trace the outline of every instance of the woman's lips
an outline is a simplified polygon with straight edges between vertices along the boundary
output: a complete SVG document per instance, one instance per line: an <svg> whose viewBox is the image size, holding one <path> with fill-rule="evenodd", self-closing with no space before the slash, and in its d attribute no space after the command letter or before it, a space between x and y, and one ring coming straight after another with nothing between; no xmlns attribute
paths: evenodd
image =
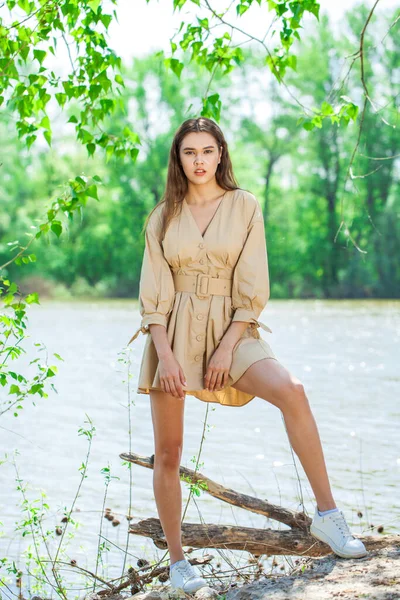
<svg viewBox="0 0 400 600"><path fill-rule="evenodd" d="M195 170L194 174L198 176L205 175L206 173L206 171L196 172Z"/></svg>

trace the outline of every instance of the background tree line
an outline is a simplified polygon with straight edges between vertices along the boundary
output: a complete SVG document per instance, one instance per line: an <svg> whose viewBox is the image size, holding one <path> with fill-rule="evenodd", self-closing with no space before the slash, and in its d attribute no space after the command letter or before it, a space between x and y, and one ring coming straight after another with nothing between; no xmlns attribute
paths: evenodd
<svg viewBox="0 0 400 600"><path fill-rule="evenodd" d="M345 185L349 161L359 128L348 118L349 125L331 123L328 103L325 116L308 131L298 126L298 104L321 106L329 93L330 101L360 101L346 96L349 89L362 96L359 74L352 71L346 81L342 76L348 65L342 57L352 53L368 11L361 6L346 14L338 34L325 17L304 37L296 52L298 69L286 73L285 82L296 98L296 103L272 76L260 76L261 54L255 49L243 49L243 65L230 74L215 73L214 83L225 102L220 124L227 137L239 186L254 192L263 207L268 247L272 298L339 297L399 297L400 287L400 230L399 163L400 138L398 132L400 65L400 40L394 28L387 30L395 15L382 16L369 35L367 72L369 88L379 91L380 102L367 105L357 156ZM53 147L35 145L35 154L28 151L17 139L11 114L4 111L0 127L3 150L0 195L0 258L4 263L9 255L10 231L17 240L23 238L30 225L41 218L48 200L71 173L97 172L101 177L100 199L80 210L80 220L67 220L68 235L38 240L35 249L37 262L25 266L24 277L35 277L35 290L39 279L60 284L73 292L119 297L137 296L144 240L140 233L146 215L163 194L169 148L175 130L188 116L185 108L202 95L208 77L196 62L187 64L181 81L165 69L158 53L123 66L125 86L121 88L119 107L105 124L109 135L121 136L128 126L140 135L141 145L137 161L122 161L111 155L106 163L96 155L89 159L84 147L57 130L57 119L53 119ZM9 276L23 284L17 265L9 265ZM77 109L72 102L67 111L73 123ZM339 227L344 213L351 230Z"/></svg>

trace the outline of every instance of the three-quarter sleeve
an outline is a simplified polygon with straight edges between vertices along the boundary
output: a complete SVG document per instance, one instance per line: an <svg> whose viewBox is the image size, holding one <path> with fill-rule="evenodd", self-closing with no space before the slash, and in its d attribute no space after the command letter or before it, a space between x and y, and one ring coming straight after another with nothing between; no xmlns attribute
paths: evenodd
<svg viewBox="0 0 400 600"><path fill-rule="evenodd" d="M163 249L159 238L160 222L159 213L155 212L150 218L145 231L145 246L141 270L139 290L139 311L142 318L140 327L128 343L128 344L136 338L140 331L144 333L149 333L149 324L158 324L167 327L168 317L172 310L174 301L175 289L172 272L170 267L164 255Z"/></svg>
<svg viewBox="0 0 400 600"><path fill-rule="evenodd" d="M234 311L232 321L242 321L251 323L257 328L260 324L270 332L271 330L259 322L258 318L268 301L270 292L267 251L263 215L259 202L254 195L248 193L248 197L251 214L247 229L247 236L238 260L234 268L232 290L232 304Z"/></svg>

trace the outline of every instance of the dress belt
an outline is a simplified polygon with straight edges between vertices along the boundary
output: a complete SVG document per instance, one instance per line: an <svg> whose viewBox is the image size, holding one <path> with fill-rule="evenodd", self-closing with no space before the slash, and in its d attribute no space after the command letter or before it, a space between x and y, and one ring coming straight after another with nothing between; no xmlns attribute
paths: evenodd
<svg viewBox="0 0 400 600"><path fill-rule="evenodd" d="M196 275L173 274L173 278L175 287L175 291L192 292L202 299L213 295L232 296L232 279L213 277L207 274L200 273Z"/></svg>
<svg viewBox="0 0 400 600"><path fill-rule="evenodd" d="M175 286L175 291L195 292L198 297L203 298L213 295L231 296L233 279L227 279L215 277L211 277L210 275L202 274L195 275L175 274L173 272L173 278ZM251 323L252 328L260 327L266 331L272 333L271 329L260 321L258 320Z"/></svg>
<svg viewBox="0 0 400 600"><path fill-rule="evenodd" d="M203 298L213 295L232 296L232 279L213 277L207 274L190 275L173 273L173 278L175 289L175 291L194 292L198 297ZM140 326L128 343L128 345L134 340L136 339L140 332L148 334L149 328ZM265 330L272 333L272 330L262 322L257 320L256 322L251 324L254 327L260 327Z"/></svg>

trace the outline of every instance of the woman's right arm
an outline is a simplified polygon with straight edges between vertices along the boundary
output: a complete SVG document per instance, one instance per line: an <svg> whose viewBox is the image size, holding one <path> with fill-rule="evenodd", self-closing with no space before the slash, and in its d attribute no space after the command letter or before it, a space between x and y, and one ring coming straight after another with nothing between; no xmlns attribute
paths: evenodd
<svg viewBox="0 0 400 600"><path fill-rule="evenodd" d="M145 235L145 246L141 270L139 292L139 309L142 317L141 326L148 333L150 324L158 324L167 327L168 317L173 307L175 288L171 269L164 255L162 245L158 238L160 226L160 222L158 213L153 213L146 228Z"/></svg>
<svg viewBox="0 0 400 600"><path fill-rule="evenodd" d="M167 331L165 326L161 325L153 324L149 324L149 330L151 335L156 349L157 355L159 360L163 360L170 357L173 353L167 337Z"/></svg>

